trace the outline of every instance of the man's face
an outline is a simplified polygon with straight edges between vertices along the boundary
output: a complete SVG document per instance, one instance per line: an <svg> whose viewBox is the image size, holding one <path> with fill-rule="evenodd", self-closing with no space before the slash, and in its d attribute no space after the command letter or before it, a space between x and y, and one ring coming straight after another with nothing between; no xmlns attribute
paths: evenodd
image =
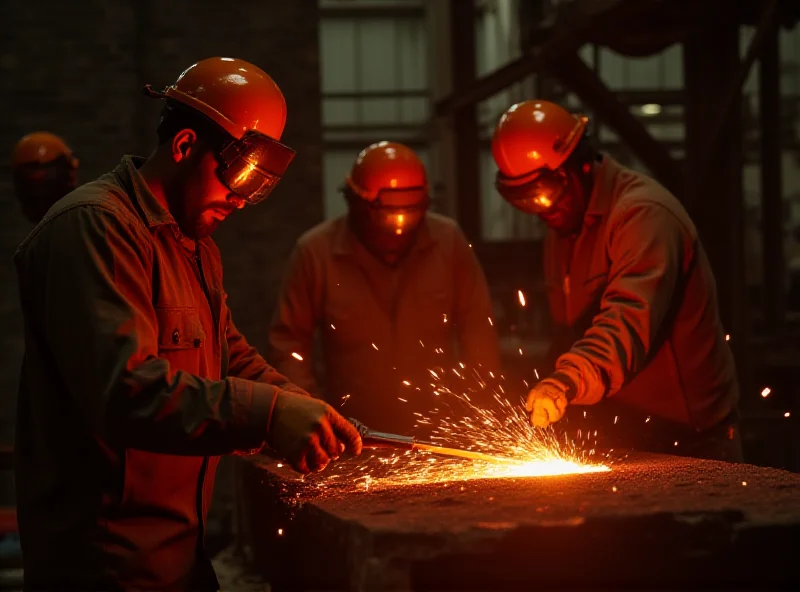
<svg viewBox="0 0 800 592"><path fill-rule="evenodd" d="M197 240L210 236L221 222L227 218L233 211L246 205L244 200L234 194L220 179L218 174L219 164L216 155L204 141L195 138L187 151L180 151L177 160L177 171L168 193L171 197L170 202L170 210L183 233L190 238Z"/></svg>
<svg viewBox="0 0 800 592"><path fill-rule="evenodd" d="M566 179L566 185L565 189L559 198L555 200L551 208L537 215L551 228L561 235L567 235L576 233L580 231L588 202L588 188L582 176L566 167L562 172Z"/></svg>

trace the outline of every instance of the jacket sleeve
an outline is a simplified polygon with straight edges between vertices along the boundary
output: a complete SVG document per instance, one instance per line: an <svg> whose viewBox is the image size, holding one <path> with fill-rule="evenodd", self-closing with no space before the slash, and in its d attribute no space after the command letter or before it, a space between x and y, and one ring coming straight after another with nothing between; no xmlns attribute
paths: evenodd
<svg viewBox="0 0 800 592"><path fill-rule="evenodd" d="M463 234L459 229L455 238L454 253L455 294L457 319L456 320L460 355L472 366L483 370L482 374L490 371L499 372L501 367L498 336L490 319L493 315L490 295L485 276L478 260Z"/></svg>
<svg viewBox="0 0 800 592"><path fill-rule="evenodd" d="M43 334L67 387L96 433L114 445L160 453L186 455L215 455L263 448L279 387L234 377L214 381L172 368L167 360L159 357L157 317L152 302L152 246L143 228L133 220L126 221L119 213L97 207L80 206L67 211L51 221L47 236L40 236L36 248L36 274L41 274L43 284L41 325Z"/></svg>
<svg viewBox="0 0 800 592"><path fill-rule="evenodd" d="M686 261L691 260L693 245L688 232L677 218L663 206L649 203L629 207L611 219L607 248L610 265L608 283L601 298L600 311L584 334L556 363L556 377L566 378L568 385L574 388L574 404L594 404L604 397L613 395L645 366L662 332L669 329L663 325Z"/></svg>
<svg viewBox="0 0 800 592"><path fill-rule="evenodd" d="M316 285L313 259L306 249L298 244L292 253L282 284L282 288L269 332L269 358L276 367L300 387L315 396L320 396L320 389L314 376L313 363L313 353L314 337L319 319L319 298L316 294Z"/></svg>

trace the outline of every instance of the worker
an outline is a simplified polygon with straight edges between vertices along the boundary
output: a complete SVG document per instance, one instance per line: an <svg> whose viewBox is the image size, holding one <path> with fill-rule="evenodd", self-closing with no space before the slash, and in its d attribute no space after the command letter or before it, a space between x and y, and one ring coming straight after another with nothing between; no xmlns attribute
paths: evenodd
<svg viewBox="0 0 800 592"><path fill-rule="evenodd" d="M263 201L282 177L295 152L279 142L286 120L286 105L280 89L266 73L249 63L233 58L209 58L192 65L163 93L146 86L146 94L166 101L157 131L158 145L148 158L125 157L113 171L67 195L53 207L15 253L25 330L25 353L20 382L15 452L18 512L26 589L126 590L131 589L218 590L218 583L204 548L204 527L220 455L255 452L267 446L302 472L319 470L346 448L357 454L361 443L357 430L327 404L312 398L270 367L237 329L226 304L220 254L210 234L233 210Z"/></svg>
<svg viewBox="0 0 800 592"><path fill-rule="evenodd" d="M17 198L20 202L23 214L30 223L37 224L54 203L76 188L79 162L63 139L54 134L44 131L38 131L26 135L18 141L13 151L12 160L14 187Z"/></svg>
<svg viewBox="0 0 800 592"><path fill-rule="evenodd" d="M430 200L425 165L411 149L401 143L382 141L369 146L358 155L341 188L348 207L347 214L322 223L300 237L290 260L269 334L270 358L278 369L313 395L322 398L373 429L403 434L425 432L416 412L426 416L437 407L444 409L443 401L433 394L429 369L444 367L449 375L459 361L471 378L473 370L485 375L499 368L498 340L491 321L491 303L485 277L473 251L454 220L428 211ZM315 374L315 331L321 339L322 379Z"/></svg>
<svg viewBox="0 0 800 592"><path fill-rule="evenodd" d="M570 336L551 373L530 391L526 404L534 426L544 427L560 420L569 405L592 405L629 411L616 426L608 421L603 436L632 446L707 458L736 461L742 457L737 415L738 385L733 357L721 325L714 276L694 225L678 200L652 178L619 165L612 157L597 151L587 133L587 118L573 115L554 103L532 100L513 105L501 117L493 135L492 150L497 167L496 189L507 202L523 212L538 215L550 229L544 241L544 272L549 304L558 334Z"/></svg>

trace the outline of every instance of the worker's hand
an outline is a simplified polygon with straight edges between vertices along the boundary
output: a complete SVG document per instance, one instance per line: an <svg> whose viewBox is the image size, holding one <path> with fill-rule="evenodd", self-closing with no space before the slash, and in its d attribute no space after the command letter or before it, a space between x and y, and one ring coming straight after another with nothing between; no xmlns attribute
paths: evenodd
<svg viewBox="0 0 800 592"><path fill-rule="evenodd" d="M269 445L286 459L296 471L305 474L324 469L332 459L337 459L346 449L356 455L360 454L362 446L361 438L354 426L323 401L305 395L284 391L277 396L268 438Z"/></svg>
<svg viewBox="0 0 800 592"><path fill-rule="evenodd" d="M567 387L557 380L545 379L540 382L529 392L526 403L526 409L530 413L531 423L534 427L543 428L560 420L566 411L568 400L566 395Z"/></svg>

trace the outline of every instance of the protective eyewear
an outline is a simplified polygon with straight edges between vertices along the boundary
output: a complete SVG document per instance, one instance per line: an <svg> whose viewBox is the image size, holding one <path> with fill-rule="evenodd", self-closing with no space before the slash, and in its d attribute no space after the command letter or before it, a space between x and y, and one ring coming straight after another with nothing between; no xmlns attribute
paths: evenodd
<svg viewBox="0 0 800 592"><path fill-rule="evenodd" d="M430 198L426 186L400 189L381 189L374 200L368 201L360 196L353 190L353 194L358 197L366 212L371 225L379 231L396 235L406 234L418 227L430 205ZM346 184L343 189L346 193L348 188L353 188Z"/></svg>
<svg viewBox="0 0 800 592"><path fill-rule="evenodd" d="M249 131L239 140L231 139L224 144L220 152L220 165L218 172L223 183L235 194L250 204L256 204L264 200L279 182L295 155L295 151L284 144L257 132Z"/></svg>
<svg viewBox="0 0 800 592"><path fill-rule="evenodd" d="M498 172L496 177L495 184L496 189L507 202L521 211L532 214L539 214L547 212L561 199L568 187L568 178L561 168L554 171L547 169L540 169L520 177L510 178Z"/></svg>

